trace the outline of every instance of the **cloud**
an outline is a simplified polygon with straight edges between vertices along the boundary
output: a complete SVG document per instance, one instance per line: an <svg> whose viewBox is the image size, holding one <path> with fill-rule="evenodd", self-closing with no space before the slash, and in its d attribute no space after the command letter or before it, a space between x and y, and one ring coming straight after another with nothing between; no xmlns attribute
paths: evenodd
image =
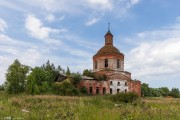
<svg viewBox="0 0 180 120"><path fill-rule="evenodd" d="M158 77L164 79L165 75L167 80L171 76L179 76L180 68L177 66L180 66L180 54L179 56L180 50L180 34L178 34L180 31L180 25L179 27L180 22L175 23L175 24L161 28L162 29L152 31L148 31L137 34L137 36L133 38L130 38L137 42L134 44L136 45L127 55L127 59L126 66L129 71L132 71L133 75L137 78L139 78L145 80L146 78L151 79L155 77Z"/></svg>
<svg viewBox="0 0 180 120"><path fill-rule="evenodd" d="M27 17L25 22L25 26L29 33L31 35L36 38L44 40L42 39L46 39L49 38L49 34L52 33L56 33L60 30L54 29L52 29L48 27L43 26L43 23L37 18L32 15L28 15L28 17Z"/></svg>
<svg viewBox="0 0 180 120"><path fill-rule="evenodd" d="M56 18L55 17L53 14L48 14L45 19L50 22L51 22L55 21Z"/></svg>
<svg viewBox="0 0 180 120"><path fill-rule="evenodd" d="M5 30L8 26L6 22L7 21L4 21L1 17L0 20L0 32L4 32Z"/></svg>
<svg viewBox="0 0 180 120"><path fill-rule="evenodd" d="M113 6L112 2L109 0L90 0L86 1L90 4L88 4L91 9L102 10L111 10Z"/></svg>
<svg viewBox="0 0 180 120"><path fill-rule="evenodd" d="M86 22L87 27L88 26L92 25L96 23L101 19L99 18L94 18Z"/></svg>

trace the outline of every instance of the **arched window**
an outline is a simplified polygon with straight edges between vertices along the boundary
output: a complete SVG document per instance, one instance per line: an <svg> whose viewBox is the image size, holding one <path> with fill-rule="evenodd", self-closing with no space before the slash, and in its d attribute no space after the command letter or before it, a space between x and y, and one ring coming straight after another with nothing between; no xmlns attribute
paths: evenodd
<svg viewBox="0 0 180 120"><path fill-rule="evenodd" d="M110 85L114 84L112 83L114 82L110 81Z"/></svg>
<svg viewBox="0 0 180 120"><path fill-rule="evenodd" d="M96 59L95 64L95 69L97 69L97 66L98 64Z"/></svg>
<svg viewBox="0 0 180 120"><path fill-rule="evenodd" d="M125 82L125 86L127 86L127 82Z"/></svg>
<svg viewBox="0 0 180 120"><path fill-rule="evenodd" d="M108 67L108 59L105 59L105 67Z"/></svg>
<svg viewBox="0 0 180 120"><path fill-rule="evenodd" d="M117 59L117 68L120 68L120 61L121 60Z"/></svg>
<svg viewBox="0 0 180 120"><path fill-rule="evenodd" d="M119 81L117 85L120 86L120 82Z"/></svg>

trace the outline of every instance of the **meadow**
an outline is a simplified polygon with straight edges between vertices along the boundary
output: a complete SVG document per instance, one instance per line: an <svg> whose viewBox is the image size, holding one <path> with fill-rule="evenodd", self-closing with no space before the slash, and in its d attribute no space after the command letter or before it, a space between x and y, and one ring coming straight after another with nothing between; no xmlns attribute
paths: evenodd
<svg viewBox="0 0 180 120"><path fill-rule="evenodd" d="M24 94L14 95L10 95L0 91L0 120L42 120L99 120L180 120L180 99L170 98L142 98L135 102L131 103L116 103L109 99L109 96L67 96L45 95L35 95L33 96Z"/></svg>

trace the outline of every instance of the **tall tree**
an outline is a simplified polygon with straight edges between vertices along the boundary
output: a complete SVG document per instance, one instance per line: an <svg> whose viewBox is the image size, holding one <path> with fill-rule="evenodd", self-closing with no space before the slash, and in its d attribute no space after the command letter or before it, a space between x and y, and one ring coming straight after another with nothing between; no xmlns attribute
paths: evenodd
<svg viewBox="0 0 180 120"><path fill-rule="evenodd" d="M67 67L66 74L68 76L70 76L71 73L69 67Z"/></svg>
<svg viewBox="0 0 180 120"><path fill-rule="evenodd" d="M21 64L17 59L12 63L14 64L10 65L8 69L6 74L6 78L5 87L7 92L12 94L17 93L23 92L25 89L25 82L27 75L27 74L29 71L29 67Z"/></svg>
<svg viewBox="0 0 180 120"><path fill-rule="evenodd" d="M175 98L179 98L180 96L180 92L178 88L172 88L169 95Z"/></svg>
<svg viewBox="0 0 180 120"><path fill-rule="evenodd" d="M149 96L150 90L149 85L145 83L144 82L141 86L141 96L145 97L148 96Z"/></svg>

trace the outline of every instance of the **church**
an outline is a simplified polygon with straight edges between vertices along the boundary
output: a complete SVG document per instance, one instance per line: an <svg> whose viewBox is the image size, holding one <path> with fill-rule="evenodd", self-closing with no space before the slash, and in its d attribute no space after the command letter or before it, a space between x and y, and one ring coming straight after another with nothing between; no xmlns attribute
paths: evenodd
<svg viewBox="0 0 180 120"><path fill-rule="evenodd" d="M122 92L126 93L129 92L134 92L141 96L141 81L137 80L133 80L131 77L131 73L127 71L124 71L124 54L119 51L113 44L113 35L108 28L108 32L105 35L105 41L104 45L93 57L93 72L94 74L105 75L107 79L105 81L105 79L100 81L94 78L86 76L82 76L81 80L76 87L80 88L85 87L87 91L88 94L96 95L97 94L114 94ZM67 76L64 74L60 74L56 77L55 82L61 82L66 79L67 79Z"/></svg>
<svg viewBox="0 0 180 120"><path fill-rule="evenodd" d="M141 81L137 80L132 80L131 75L131 73L127 71L124 71L124 54L119 51L113 44L113 34L112 34L109 29L105 36L105 43L103 47L93 56L93 71L94 73L103 74L107 76L108 80L104 81L98 81L92 78L84 76L80 82L78 86L79 87L86 87L88 93L91 94L95 95L96 94L114 94L122 92L134 92L141 96Z"/></svg>

